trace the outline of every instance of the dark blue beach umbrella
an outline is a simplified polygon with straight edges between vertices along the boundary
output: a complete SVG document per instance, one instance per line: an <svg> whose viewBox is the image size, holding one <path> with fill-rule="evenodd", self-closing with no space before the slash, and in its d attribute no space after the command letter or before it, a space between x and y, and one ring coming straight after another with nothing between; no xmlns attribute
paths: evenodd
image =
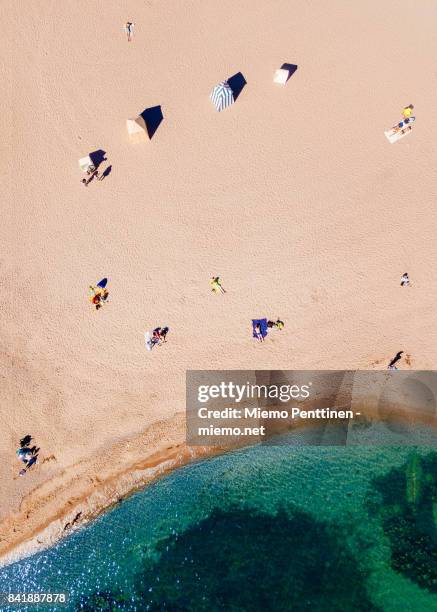
<svg viewBox="0 0 437 612"><path fill-rule="evenodd" d="M106 287L108 280L107 278L103 278L98 284L97 282L97 287L103 288L102 289Z"/></svg>

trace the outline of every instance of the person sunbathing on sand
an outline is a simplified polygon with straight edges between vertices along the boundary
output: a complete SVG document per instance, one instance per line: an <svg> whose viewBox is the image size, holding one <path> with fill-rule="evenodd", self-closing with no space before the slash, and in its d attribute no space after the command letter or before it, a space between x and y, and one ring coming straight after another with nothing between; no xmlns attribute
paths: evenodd
<svg viewBox="0 0 437 612"><path fill-rule="evenodd" d="M254 328L255 333L258 340L258 341L263 342L264 340L261 329L261 325L258 323Z"/></svg>
<svg viewBox="0 0 437 612"><path fill-rule="evenodd" d="M401 286L408 286L410 285L410 281L408 273L404 273L401 279Z"/></svg>
<svg viewBox="0 0 437 612"><path fill-rule="evenodd" d="M99 174L97 169L94 169L94 170L91 174L88 170L87 173L88 174L90 175L88 179L83 178L82 180L82 184L84 184L84 186L88 186L89 183L95 178L97 178L99 181Z"/></svg>
<svg viewBox="0 0 437 612"><path fill-rule="evenodd" d="M38 457L37 455L33 455L27 463L26 468L20 470L19 474L20 476L24 476L29 469L33 465L37 462Z"/></svg>
<svg viewBox="0 0 437 612"><path fill-rule="evenodd" d="M152 347L155 345L160 345L164 342L166 342L166 337L169 330L169 326L163 328L159 327L155 328L152 333L152 340L151 338Z"/></svg>
<svg viewBox="0 0 437 612"><path fill-rule="evenodd" d="M161 327L158 327L154 329L152 333L152 346L156 344L159 345L161 342Z"/></svg>
<svg viewBox="0 0 437 612"><path fill-rule="evenodd" d="M211 289L214 293L226 293L226 292L222 286L219 277L212 277L210 281Z"/></svg>
<svg viewBox="0 0 437 612"><path fill-rule="evenodd" d="M403 135L406 131L407 131L412 129L411 122L415 121L415 117L409 117L411 118L407 118L399 123L399 124L393 127L392 130L394 134L398 133L400 130Z"/></svg>
<svg viewBox="0 0 437 612"><path fill-rule="evenodd" d="M276 322L269 320L267 323L267 327L270 328L283 329L284 327L284 322L282 321L278 318Z"/></svg>
<svg viewBox="0 0 437 612"><path fill-rule="evenodd" d="M402 112L402 116L406 119L411 117L414 108L415 107L411 104L404 108Z"/></svg>
<svg viewBox="0 0 437 612"><path fill-rule="evenodd" d="M93 293L93 295L89 298L91 302L95 305L97 311L102 306L107 300L109 293L106 289L100 287L96 288L92 286L88 286Z"/></svg>

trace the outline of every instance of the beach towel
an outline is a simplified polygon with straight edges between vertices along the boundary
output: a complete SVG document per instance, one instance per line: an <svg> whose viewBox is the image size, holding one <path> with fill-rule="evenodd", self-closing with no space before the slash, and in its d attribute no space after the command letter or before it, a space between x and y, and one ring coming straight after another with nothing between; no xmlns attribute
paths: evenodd
<svg viewBox="0 0 437 612"><path fill-rule="evenodd" d="M151 351L152 349L152 342L151 337L149 331L147 331L144 333L145 339L146 347L148 351Z"/></svg>
<svg viewBox="0 0 437 612"><path fill-rule="evenodd" d="M108 280L107 278L103 278L98 284L97 282L97 287L103 288L102 289L106 287Z"/></svg>
<svg viewBox="0 0 437 612"><path fill-rule="evenodd" d="M411 133L412 129L408 129L408 125L412 127L411 124L415 121L415 117L410 117L408 124L404 121L400 122L402 125L400 130L394 132L393 128L384 132L385 135L389 142L393 144L394 143L401 139L408 134ZM405 130L402 134L402 132L405 128Z"/></svg>
<svg viewBox="0 0 437 612"><path fill-rule="evenodd" d="M267 335L268 331L267 320L265 317L264 319L256 320L252 320L253 332L253 336L254 338L258 338L258 336L256 330L256 325L260 325L261 334L263 338Z"/></svg>

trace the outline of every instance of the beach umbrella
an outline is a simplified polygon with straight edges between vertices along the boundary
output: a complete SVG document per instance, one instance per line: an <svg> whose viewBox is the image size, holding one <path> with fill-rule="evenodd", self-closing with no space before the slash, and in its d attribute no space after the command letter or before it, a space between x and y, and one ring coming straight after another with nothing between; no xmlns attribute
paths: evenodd
<svg viewBox="0 0 437 612"><path fill-rule="evenodd" d="M224 81L215 86L210 96L213 103L216 108L219 112L231 105L234 101L234 96L232 90L227 81Z"/></svg>
<svg viewBox="0 0 437 612"><path fill-rule="evenodd" d="M274 75L274 82L277 83L284 85L287 83L289 76L289 71L285 69L277 69Z"/></svg>
<svg viewBox="0 0 437 612"><path fill-rule="evenodd" d="M86 157L80 159L79 161L79 165L81 169L83 172L87 172L92 166L93 168L93 163L91 158L90 156L86 156Z"/></svg>
<svg viewBox="0 0 437 612"><path fill-rule="evenodd" d="M104 288L106 287L108 280L107 278L103 278L98 284L97 282L97 287Z"/></svg>
<svg viewBox="0 0 437 612"><path fill-rule="evenodd" d="M126 123L127 129L129 136L132 140L149 140L148 135L147 126L145 120L140 114L138 117L131 119L127 119Z"/></svg>

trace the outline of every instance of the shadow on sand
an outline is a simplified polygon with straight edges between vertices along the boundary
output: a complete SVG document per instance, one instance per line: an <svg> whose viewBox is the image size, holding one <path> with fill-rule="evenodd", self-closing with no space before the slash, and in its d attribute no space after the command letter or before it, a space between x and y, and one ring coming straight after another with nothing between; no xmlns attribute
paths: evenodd
<svg viewBox="0 0 437 612"><path fill-rule="evenodd" d="M287 70L289 74L288 75L287 82L296 71L298 69L298 65L286 63L283 63L281 67L281 69Z"/></svg>
<svg viewBox="0 0 437 612"><path fill-rule="evenodd" d="M233 93L234 101L236 101L240 94L243 89L247 83L242 73L240 71L228 79L228 83Z"/></svg>
<svg viewBox="0 0 437 612"><path fill-rule="evenodd" d="M141 113L141 117L144 119L146 125L149 138L152 139L159 126L163 120L163 116L161 106L160 105L146 109Z"/></svg>
<svg viewBox="0 0 437 612"><path fill-rule="evenodd" d="M97 169L101 163L107 159L105 156L106 156L106 151L100 149L88 154L95 168Z"/></svg>

